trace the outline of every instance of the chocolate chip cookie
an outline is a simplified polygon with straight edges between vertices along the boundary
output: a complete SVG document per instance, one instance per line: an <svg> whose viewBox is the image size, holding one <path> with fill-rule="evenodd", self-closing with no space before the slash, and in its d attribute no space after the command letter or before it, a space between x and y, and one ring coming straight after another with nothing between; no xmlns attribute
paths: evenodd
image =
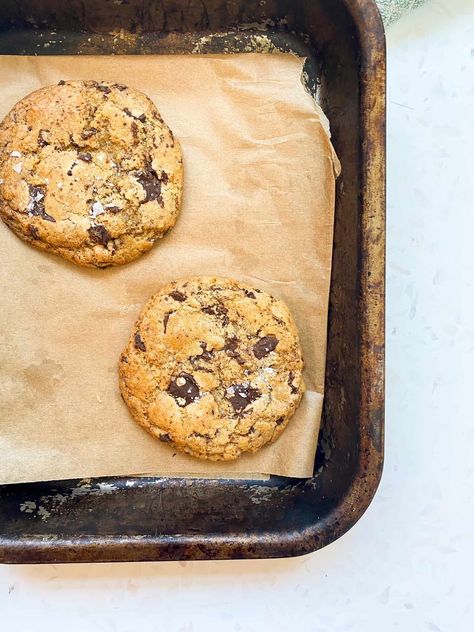
<svg viewBox="0 0 474 632"><path fill-rule="evenodd" d="M245 452L253 452L277 439L283 431L297 407L304 391L302 374L303 362L296 326L286 304L265 292L230 279L210 277L197 277L175 282L165 287L146 304L141 313L119 363L121 393L135 420L156 438L198 458L213 460L233 460Z"/></svg>
<svg viewBox="0 0 474 632"><path fill-rule="evenodd" d="M0 125L0 217L22 239L42 249L58 254L80 265L102 267L127 263L144 253L175 224L180 206L182 186L182 159L179 145L150 99L139 92L120 84L91 81L60 81L58 85L46 87L30 94L16 104Z"/></svg>

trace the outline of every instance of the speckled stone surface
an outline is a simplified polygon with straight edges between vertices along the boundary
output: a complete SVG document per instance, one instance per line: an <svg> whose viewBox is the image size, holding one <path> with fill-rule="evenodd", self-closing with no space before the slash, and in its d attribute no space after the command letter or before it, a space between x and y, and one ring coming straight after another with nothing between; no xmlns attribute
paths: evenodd
<svg viewBox="0 0 474 632"><path fill-rule="evenodd" d="M388 25L399 19L408 12L422 5L427 0L376 0L378 6L385 24Z"/></svg>

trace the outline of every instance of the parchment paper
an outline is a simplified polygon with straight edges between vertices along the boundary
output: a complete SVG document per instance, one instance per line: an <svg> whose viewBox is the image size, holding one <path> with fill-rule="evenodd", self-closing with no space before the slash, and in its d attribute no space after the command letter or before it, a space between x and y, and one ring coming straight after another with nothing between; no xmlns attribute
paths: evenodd
<svg viewBox="0 0 474 632"><path fill-rule="evenodd" d="M0 285L2 291L0 329L0 483L112 475L154 474L246 477L254 473L304 477L312 474L323 396L328 295L332 247L335 175L339 167L327 134L327 120L301 84L302 60L288 54L249 54L220 56L46 57L0 57L0 118L28 92L61 79L79 78L123 82L150 95L182 145L185 169L184 203L177 226L148 254L127 266L102 270L88 270L26 245L0 222ZM230 276L269 291L288 303L299 328L306 364L307 391L297 412L281 438L273 445L233 463L207 463L176 452L152 438L133 421L118 392L117 361L143 304L164 284L176 278L200 274Z"/></svg>

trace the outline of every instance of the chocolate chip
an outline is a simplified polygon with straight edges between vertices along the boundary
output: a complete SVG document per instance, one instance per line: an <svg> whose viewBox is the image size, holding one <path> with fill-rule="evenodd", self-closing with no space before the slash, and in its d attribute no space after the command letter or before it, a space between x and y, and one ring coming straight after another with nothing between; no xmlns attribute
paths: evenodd
<svg viewBox="0 0 474 632"><path fill-rule="evenodd" d="M57 85L60 86L66 85L65 84L66 82L64 80L60 80Z"/></svg>
<svg viewBox="0 0 474 632"><path fill-rule="evenodd" d="M28 227L28 231L33 239L37 240L41 238L40 237L36 227L33 225L29 225Z"/></svg>
<svg viewBox="0 0 474 632"><path fill-rule="evenodd" d="M160 178L161 182L166 185L167 184L169 180L169 176L168 175L165 171L161 171Z"/></svg>
<svg viewBox="0 0 474 632"><path fill-rule="evenodd" d="M173 290L169 295L171 297L176 301L180 302L184 302L186 299L186 295L183 293L177 290Z"/></svg>
<svg viewBox="0 0 474 632"><path fill-rule="evenodd" d="M87 129L86 129L81 133L81 137L82 139L86 140L98 133L98 130L96 128L92 127Z"/></svg>
<svg viewBox="0 0 474 632"><path fill-rule="evenodd" d="M256 299L256 294L255 296L254 292L248 290L244 290L245 294L248 298L255 299Z"/></svg>
<svg viewBox="0 0 474 632"><path fill-rule="evenodd" d="M266 356L275 349L279 342L279 341L274 335L270 335L261 338L253 347L253 351L254 355L257 359L261 359Z"/></svg>
<svg viewBox="0 0 474 632"><path fill-rule="evenodd" d="M71 145L76 148L79 148L79 146L74 139L72 134L70 132L69 135L69 140Z"/></svg>
<svg viewBox="0 0 474 632"><path fill-rule="evenodd" d="M111 241L112 238L105 227L102 225L98 225L88 229L89 236L92 242L102 245L106 247L108 242Z"/></svg>
<svg viewBox="0 0 474 632"><path fill-rule="evenodd" d="M37 142L39 147L43 147L49 145L49 142L44 138L45 134L51 133L47 130L41 129L38 134L38 138Z"/></svg>
<svg viewBox="0 0 474 632"><path fill-rule="evenodd" d="M239 342L239 338L234 337L227 340L225 345L223 349L228 356L236 360L240 365L244 365L244 361L241 356L236 350Z"/></svg>
<svg viewBox="0 0 474 632"><path fill-rule="evenodd" d="M161 434L158 437L160 441L168 443L172 441L172 440L169 434L165 433Z"/></svg>
<svg viewBox="0 0 474 632"><path fill-rule="evenodd" d="M227 308L221 303L216 304L202 307L200 310L207 314L222 318L223 325L227 325L229 323L228 312Z"/></svg>
<svg viewBox="0 0 474 632"><path fill-rule="evenodd" d="M200 355L192 356L191 355L190 360L193 364L194 363L201 361L210 361L213 357L213 350L209 351L207 350L207 346L205 342L200 342L200 347L201 345L202 352Z"/></svg>
<svg viewBox="0 0 474 632"><path fill-rule="evenodd" d="M48 214L45 209L45 204L46 186L35 186L29 185L29 192L30 200L27 206L27 210L30 215L40 217L45 220L52 222L56 222L55 218Z"/></svg>
<svg viewBox="0 0 474 632"><path fill-rule="evenodd" d="M119 84L115 83L114 85L113 83L113 87L120 91L123 91L127 89L127 86L123 85L124 84Z"/></svg>
<svg viewBox="0 0 474 632"><path fill-rule="evenodd" d="M242 383L244 384L233 385L227 389L227 398L230 403L236 412L240 413L248 406L262 395L262 394L257 388L253 387L248 383Z"/></svg>
<svg viewBox="0 0 474 632"><path fill-rule="evenodd" d="M141 337L139 332L136 332L134 338L134 344L135 348L140 350L144 352L146 352L146 347Z"/></svg>
<svg viewBox="0 0 474 632"><path fill-rule="evenodd" d="M180 407L185 407L200 397L199 386L193 377L187 373L183 372L176 377L172 379L168 387L168 393L174 397Z"/></svg>
<svg viewBox="0 0 474 632"><path fill-rule="evenodd" d="M285 418L283 417L281 417L277 419L275 423L277 424L275 425L280 425L284 422Z"/></svg>
<svg viewBox="0 0 474 632"><path fill-rule="evenodd" d="M101 84L97 84L97 89L98 89L106 95L110 94L111 90L109 86Z"/></svg>
<svg viewBox="0 0 474 632"><path fill-rule="evenodd" d="M199 438L204 439L207 441L208 441L212 438L211 437L209 434L205 434L197 432L192 432L190 436L195 438Z"/></svg>
<svg viewBox="0 0 474 632"><path fill-rule="evenodd" d="M161 181L153 167L151 161L147 160L145 167L146 168L136 173L137 180L144 189L146 194L144 202L153 201L158 201L163 207L163 200L161 194Z"/></svg>
<svg viewBox="0 0 474 632"><path fill-rule="evenodd" d="M128 116L135 119L136 120L138 120L143 123L146 122L146 115L143 113L142 113L138 116L136 116L132 113L130 109L126 107L127 108L123 108L123 112Z"/></svg>
<svg viewBox="0 0 474 632"><path fill-rule="evenodd" d="M166 333L168 322L170 317L173 312L166 312L163 319L164 333Z"/></svg>
<svg viewBox="0 0 474 632"><path fill-rule="evenodd" d="M238 345L239 340L235 337L234 337L227 340L224 349L227 352L235 352L236 349Z"/></svg>
<svg viewBox="0 0 474 632"><path fill-rule="evenodd" d="M293 384L294 376L293 372L290 372L289 374L288 383L289 387L290 385L291 393L294 394L298 393L298 388Z"/></svg>
<svg viewBox="0 0 474 632"><path fill-rule="evenodd" d="M138 137L138 127L135 121L134 120L131 124L131 129L134 139L137 139Z"/></svg>
<svg viewBox="0 0 474 632"><path fill-rule="evenodd" d="M92 161L92 155L88 152L78 152L77 158L81 160L88 163Z"/></svg>

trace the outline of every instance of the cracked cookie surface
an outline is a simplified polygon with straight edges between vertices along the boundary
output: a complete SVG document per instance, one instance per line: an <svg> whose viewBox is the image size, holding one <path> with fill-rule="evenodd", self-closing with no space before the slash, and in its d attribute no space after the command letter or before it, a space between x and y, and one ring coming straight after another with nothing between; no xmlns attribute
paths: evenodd
<svg viewBox="0 0 474 632"><path fill-rule="evenodd" d="M278 438L283 431L300 402L304 389L302 374L303 360L296 327L288 308L283 302L260 290L230 279L211 277L195 277L174 282L166 286L145 305L136 323L127 346L120 357L119 374L121 393L135 420L156 438L198 458L213 460L233 460L245 452L253 452Z"/></svg>
<svg viewBox="0 0 474 632"><path fill-rule="evenodd" d="M60 81L58 85L46 87L31 93L15 105L0 125L0 217L21 239L42 249L55 253L80 265L102 267L127 263L144 253L175 224L179 212L182 189L182 161L180 147L151 100L141 93L120 84L90 81Z"/></svg>

